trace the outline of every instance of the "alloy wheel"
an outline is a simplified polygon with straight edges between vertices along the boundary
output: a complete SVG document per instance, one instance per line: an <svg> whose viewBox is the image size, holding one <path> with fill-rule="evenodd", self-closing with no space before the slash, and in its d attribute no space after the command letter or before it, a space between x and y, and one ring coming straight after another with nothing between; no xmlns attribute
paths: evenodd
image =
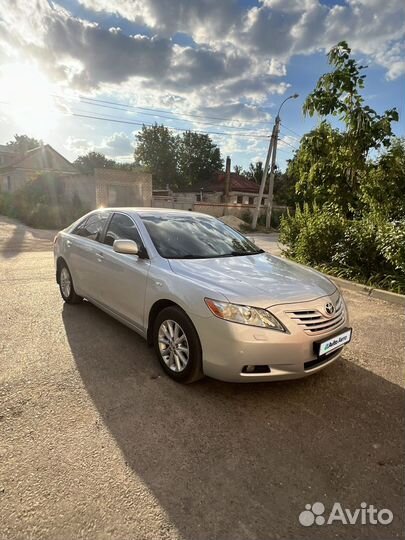
<svg viewBox="0 0 405 540"><path fill-rule="evenodd" d="M68 269L65 267L63 267L60 274L60 286L64 297L69 298L72 288L71 278Z"/></svg>
<svg viewBox="0 0 405 540"><path fill-rule="evenodd" d="M188 341L185 333L181 326L176 321L170 320L165 320L160 325L158 333L158 341L160 354L163 360L170 370L177 372L182 372L186 367L188 363L190 351Z"/></svg>

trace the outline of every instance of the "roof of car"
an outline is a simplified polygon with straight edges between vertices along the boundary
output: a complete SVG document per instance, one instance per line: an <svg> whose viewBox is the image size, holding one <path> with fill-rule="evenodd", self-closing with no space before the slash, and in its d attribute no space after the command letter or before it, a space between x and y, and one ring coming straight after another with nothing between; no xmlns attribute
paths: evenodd
<svg viewBox="0 0 405 540"><path fill-rule="evenodd" d="M211 218L208 214L201 213L188 210L184 210L164 208L146 207L110 207L108 208L99 208L98 210L114 212L124 212L129 214L150 215L181 215L190 215L201 216Z"/></svg>

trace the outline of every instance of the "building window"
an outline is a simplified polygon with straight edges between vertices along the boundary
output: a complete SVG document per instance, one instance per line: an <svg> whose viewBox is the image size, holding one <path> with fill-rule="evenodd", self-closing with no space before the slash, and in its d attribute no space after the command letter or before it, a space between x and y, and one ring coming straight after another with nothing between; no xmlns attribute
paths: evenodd
<svg viewBox="0 0 405 540"><path fill-rule="evenodd" d="M238 195L237 198L237 204L243 204L243 197L242 195Z"/></svg>
<svg viewBox="0 0 405 540"><path fill-rule="evenodd" d="M266 198L263 197L261 203L261 205L265 205L266 203Z"/></svg>
<svg viewBox="0 0 405 540"><path fill-rule="evenodd" d="M254 197L249 197L248 202L249 205L254 205Z"/></svg>

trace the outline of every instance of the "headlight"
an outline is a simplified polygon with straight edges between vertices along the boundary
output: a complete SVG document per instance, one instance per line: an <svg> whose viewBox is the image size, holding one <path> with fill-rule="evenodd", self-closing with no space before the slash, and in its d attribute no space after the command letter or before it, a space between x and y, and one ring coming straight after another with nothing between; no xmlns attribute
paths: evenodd
<svg viewBox="0 0 405 540"><path fill-rule="evenodd" d="M205 298L205 302L209 309L216 317L233 322L258 327L267 328L284 332L285 329L281 322L268 311L264 309L241 305L218 301L209 298Z"/></svg>

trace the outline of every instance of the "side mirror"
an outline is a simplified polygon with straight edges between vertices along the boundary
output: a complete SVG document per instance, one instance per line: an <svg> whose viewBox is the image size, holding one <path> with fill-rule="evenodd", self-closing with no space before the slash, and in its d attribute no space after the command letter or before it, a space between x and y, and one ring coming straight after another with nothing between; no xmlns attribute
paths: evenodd
<svg viewBox="0 0 405 540"><path fill-rule="evenodd" d="M113 250L118 253L135 255L139 255L139 249L137 243L132 240L126 239L118 239L120 240L115 240L113 244Z"/></svg>

